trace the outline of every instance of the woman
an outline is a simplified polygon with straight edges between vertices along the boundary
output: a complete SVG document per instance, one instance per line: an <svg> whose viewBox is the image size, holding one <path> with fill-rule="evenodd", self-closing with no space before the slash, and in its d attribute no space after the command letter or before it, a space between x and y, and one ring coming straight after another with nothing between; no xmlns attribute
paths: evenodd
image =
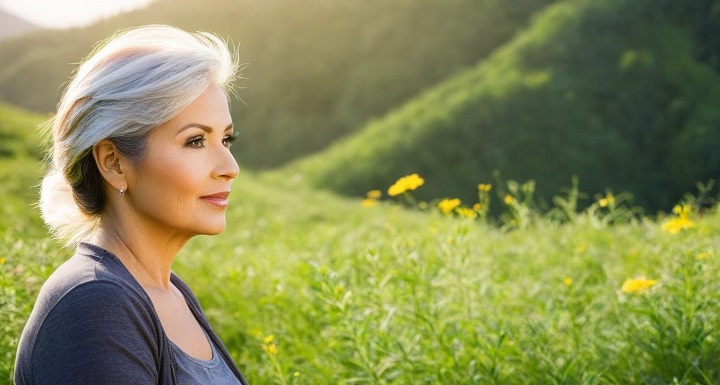
<svg viewBox="0 0 720 385"><path fill-rule="evenodd" d="M208 33L191 34L168 26L146 26L125 31L100 46L80 67L65 92L52 125L52 167L43 182L40 205L46 222L60 238L77 247L75 255L58 268L45 283L19 343L15 372L15 384L247 384L222 343L209 325L191 290L170 270L176 254L192 236L223 232L231 184L240 171L228 147L235 138L226 95L238 67L223 41Z"/></svg>

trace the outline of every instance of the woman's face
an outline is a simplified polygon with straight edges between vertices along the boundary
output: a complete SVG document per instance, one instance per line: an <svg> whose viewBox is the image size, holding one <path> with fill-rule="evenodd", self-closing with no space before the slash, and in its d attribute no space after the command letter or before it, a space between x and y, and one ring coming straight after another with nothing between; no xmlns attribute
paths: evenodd
<svg viewBox="0 0 720 385"><path fill-rule="evenodd" d="M168 122L156 128L150 136L146 156L139 164L130 166L126 198L134 209L137 221L142 221L143 228L155 231L167 231L189 237L200 234L217 234L225 229L225 213L232 181L239 174L239 168L229 149L230 143L234 140L232 122L225 93L217 86L211 86L185 110Z"/></svg>

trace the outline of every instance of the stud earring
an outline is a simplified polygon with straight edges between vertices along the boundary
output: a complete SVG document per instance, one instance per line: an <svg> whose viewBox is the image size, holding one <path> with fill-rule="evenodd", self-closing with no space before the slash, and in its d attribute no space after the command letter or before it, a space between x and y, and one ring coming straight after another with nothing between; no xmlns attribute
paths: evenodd
<svg viewBox="0 0 720 385"><path fill-rule="evenodd" d="M126 189L125 191L125 187L123 187L119 189L119 192L120 196L124 196Z"/></svg>

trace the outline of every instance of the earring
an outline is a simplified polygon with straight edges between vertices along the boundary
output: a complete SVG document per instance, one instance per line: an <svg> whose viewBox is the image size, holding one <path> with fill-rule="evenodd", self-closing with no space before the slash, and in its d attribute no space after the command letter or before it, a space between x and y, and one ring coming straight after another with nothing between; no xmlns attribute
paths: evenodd
<svg viewBox="0 0 720 385"><path fill-rule="evenodd" d="M126 189L125 191L125 187L123 187L119 189L119 192L120 196L124 196Z"/></svg>

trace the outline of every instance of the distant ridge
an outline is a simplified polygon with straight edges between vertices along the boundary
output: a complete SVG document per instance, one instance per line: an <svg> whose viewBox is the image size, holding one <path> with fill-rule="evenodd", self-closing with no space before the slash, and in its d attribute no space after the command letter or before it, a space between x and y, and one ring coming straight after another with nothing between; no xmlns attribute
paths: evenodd
<svg viewBox="0 0 720 385"><path fill-rule="evenodd" d="M0 8L0 40L27 33L39 29L39 27L33 24L7 12Z"/></svg>

